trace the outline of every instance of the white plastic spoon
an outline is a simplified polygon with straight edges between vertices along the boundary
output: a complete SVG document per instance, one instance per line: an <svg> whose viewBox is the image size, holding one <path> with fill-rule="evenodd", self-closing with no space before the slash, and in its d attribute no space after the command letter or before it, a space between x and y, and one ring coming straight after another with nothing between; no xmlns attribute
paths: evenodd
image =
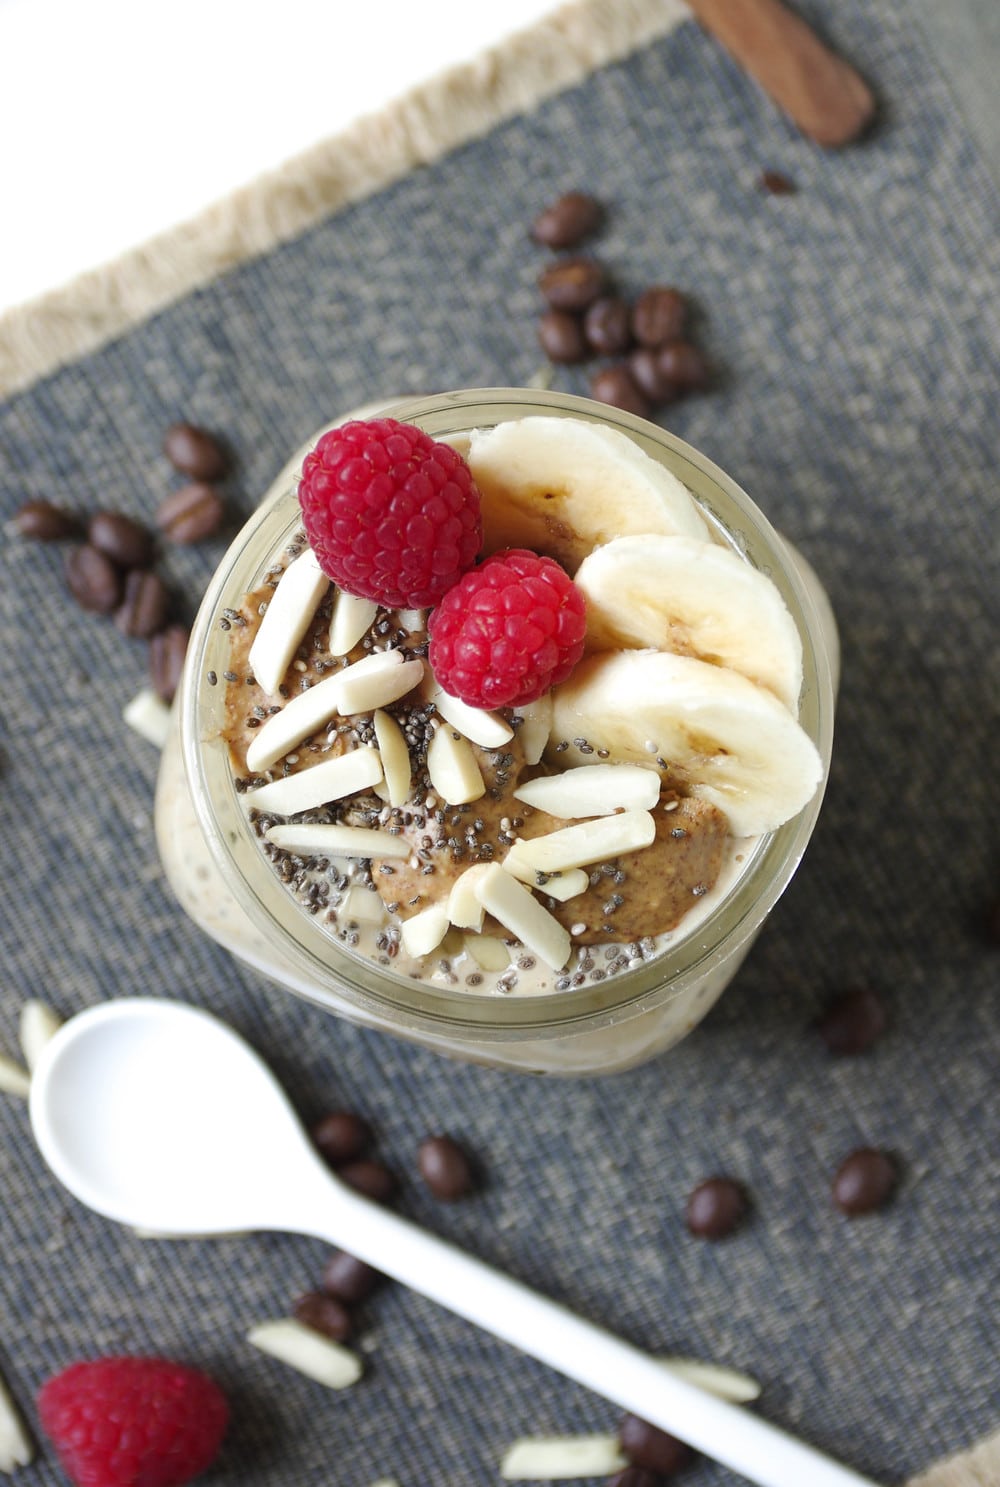
<svg viewBox="0 0 1000 1487"><path fill-rule="evenodd" d="M31 1082L30 1115L40 1151L59 1180L85 1205L118 1222L171 1235L277 1230L309 1234L335 1244L624 1408L657 1425L763 1487L875 1487L872 1483L754 1415L666 1372L659 1361L351 1190L332 1175L315 1152L271 1071L239 1036L212 1015L184 1004L136 997L91 1007L64 1024L43 1050Z"/></svg>

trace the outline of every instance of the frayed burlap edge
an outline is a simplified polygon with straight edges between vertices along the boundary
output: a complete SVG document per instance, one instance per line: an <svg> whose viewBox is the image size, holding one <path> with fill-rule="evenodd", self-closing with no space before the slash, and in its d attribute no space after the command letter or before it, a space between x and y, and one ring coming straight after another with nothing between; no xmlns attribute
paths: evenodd
<svg viewBox="0 0 1000 1487"><path fill-rule="evenodd" d="M996 1487L1000 1482L1000 1432L988 1438L969 1450L937 1463L923 1473L909 1481L906 1487Z"/></svg>
<svg viewBox="0 0 1000 1487"><path fill-rule="evenodd" d="M536 25L519 31L471 61L452 68L257 179L190 219L114 260L0 316L0 396L23 389L43 375L95 349L234 266L300 234L335 209L370 194L579 81L600 66L619 59L668 31L690 14L678 0L573 0Z"/></svg>

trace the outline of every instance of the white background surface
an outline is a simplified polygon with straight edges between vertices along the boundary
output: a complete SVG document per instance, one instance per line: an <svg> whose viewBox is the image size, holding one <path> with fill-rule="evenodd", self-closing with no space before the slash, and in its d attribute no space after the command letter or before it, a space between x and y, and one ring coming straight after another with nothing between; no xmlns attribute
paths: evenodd
<svg viewBox="0 0 1000 1487"><path fill-rule="evenodd" d="M423 81L559 8L556 0L391 0L125 0L0 0L0 310L23 302L167 228Z"/></svg>
<svg viewBox="0 0 1000 1487"><path fill-rule="evenodd" d="M0 313L148 239L428 78L559 8L559 0L240 0L0 0ZM925 27L971 128L995 165L1000 158L1000 117L995 80L1000 47L1000 7L995 0L907 0L912 19Z"/></svg>

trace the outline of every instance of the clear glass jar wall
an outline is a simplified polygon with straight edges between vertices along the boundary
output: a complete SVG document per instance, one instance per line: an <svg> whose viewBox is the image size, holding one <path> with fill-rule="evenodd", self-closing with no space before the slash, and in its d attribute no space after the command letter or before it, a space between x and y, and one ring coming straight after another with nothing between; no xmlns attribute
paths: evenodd
<svg viewBox="0 0 1000 1487"><path fill-rule="evenodd" d="M184 910L212 937L272 980L340 1016L418 1042L448 1055L505 1068L549 1074L594 1075L623 1071L668 1049L696 1025L728 985L803 854L820 808L823 786L800 814L758 843L732 891L709 917L655 959L601 983L534 997L485 996L414 980L351 954L290 896L261 852L234 782L223 730L223 689L208 685L207 674L227 671L227 636L217 623L223 607L238 607L300 526L295 487L303 451L296 453L221 562L196 620L157 788L155 833L167 877ZM829 769L838 660L837 634L828 602L813 572L732 480L696 451L654 425L594 402L559 394L510 389L478 389L413 400L383 410L440 438L535 414L600 421L624 432L686 484L717 535L776 582L802 636L804 675L799 719Z"/></svg>

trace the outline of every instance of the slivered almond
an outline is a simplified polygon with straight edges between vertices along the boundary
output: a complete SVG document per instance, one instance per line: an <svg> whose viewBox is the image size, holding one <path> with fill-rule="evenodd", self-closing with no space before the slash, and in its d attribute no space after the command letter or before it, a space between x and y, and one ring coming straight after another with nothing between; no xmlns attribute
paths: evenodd
<svg viewBox="0 0 1000 1487"><path fill-rule="evenodd" d="M561 924L517 881L497 864L490 864L487 871L475 885L476 895L486 909L552 969L561 969L569 958L571 947L570 936Z"/></svg>
<svg viewBox="0 0 1000 1487"><path fill-rule="evenodd" d="M573 868L551 874L546 874L521 866L515 858L512 864L509 854L500 865L517 879L532 888L561 902L567 901L585 891L589 885L589 875L582 869Z"/></svg>
<svg viewBox="0 0 1000 1487"><path fill-rule="evenodd" d="M361 1377L363 1366L359 1356L292 1318L263 1322L247 1332L247 1341L253 1346L328 1388L339 1389L351 1386Z"/></svg>
<svg viewBox="0 0 1000 1487"><path fill-rule="evenodd" d="M457 805L474 801L485 794L486 788L481 771L469 741L446 722L436 730L426 751L426 766L433 790L449 805Z"/></svg>
<svg viewBox="0 0 1000 1487"><path fill-rule="evenodd" d="M629 811L587 821L530 840L518 839L508 852L508 871L527 869L550 873L614 858L625 852L638 850L651 844L655 836L655 825L652 815L646 811Z"/></svg>
<svg viewBox="0 0 1000 1487"><path fill-rule="evenodd" d="M361 747L277 780L245 794L244 799L252 808L265 812L289 816L338 800L379 783L384 778L378 750L370 747Z"/></svg>
<svg viewBox="0 0 1000 1487"><path fill-rule="evenodd" d="M525 782L513 791L515 798L555 816L567 819L608 815L620 810L651 810L658 801L660 793L660 776L656 770L635 763L585 765Z"/></svg>
<svg viewBox="0 0 1000 1487"><path fill-rule="evenodd" d="M425 700L432 703L440 715L467 739L485 748L499 748L513 737L513 729L499 714L467 705L444 691L428 672L423 693Z"/></svg>
<svg viewBox="0 0 1000 1487"><path fill-rule="evenodd" d="M502 1480L549 1481L604 1477L625 1467L627 1463L620 1449L616 1434L590 1434L575 1436L553 1437L525 1437L513 1442L504 1454L499 1469Z"/></svg>
<svg viewBox="0 0 1000 1487"><path fill-rule="evenodd" d="M333 602L329 635L329 648L331 656L344 657L366 634L377 616L378 606L376 602L353 595L339 588Z"/></svg>
<svg viewBox="0 0 1000 1487"><path fill-rule="evenodd" d="M371 661L381 660L382 664L360 673L357 669L362 663L347 669L341 676L342 685L339 706L341 714L348 716L375 711L399 699L419 684L425 671L423 661L417 658L403 660L401 651L378 652Z"/></svg>
<svg viewBox="0 0 1000 1487"><path fill-rule="evenodd" d="M247 749L247 767L251 772L262 773L340 713L355 710L344 705L345 696L354 684L371 677L381 678L388 673L395 673L403 663L402 654L396 650L367 656L296 695L277 713L272 714L257 732ZM404 681L403 690L409 689Z"/></svg>
<svg viewBox="0 0 1000 1487"><path fill-rule="evenodd" d="M295 696L277 713L272 714L255 734L247 749L246 760L248 770L254 773L263 773L304 740L317 732L338 713L341 680L345 672L328 677Z"/></svg>
<svg viewBox="0 0 1000 1487"><path fill-rule="evenodd" d="M442 956L452 959L461 954L464 949L465 934L461 929L450 925L440 944L439 949Z"/></svg>
<svg viewBox="0 0 1000 1487"><path fill-rule="evenodd" d="M348 889L338 909L338 915L341 920L350 919L365 923L380 924L384 922L386 912L384 904L378 893L367 887L360 884L353 884Z"/></svg>
<svg viewBox="0 0 1000 1487"><path fill-rule="evenodd" d="M421 633L426 630L428 611L424 609L397 609L396 615L399 628L410 634Z"/></svg>
<svg viewBox="0 0 1000 1487"><path fill-rule="evenodd" d="M30 999L22 1005L19 1020L19 1039L22 1052L29 1071L33 1073L43 1049L62 1025L62 1019L45 1003L37 999Z"/></svg>
<svg viewBox="0 0 1000 1487"><path fill-rule="evenodd" d="M373 723L381 759L388 802L395 806L402 806L409 797L412 778L412 768L408 745L400 725L392 716L380 708L374 712Z"/></svg>
<svg viewBox="0 0 1000 1487"><path fill-rule="evenodd" d="M404 921L401 926L401 935L403 946L410 955L418 957L428 954L439 946L447 933L449 926L447 906L443 904L434 904Z"/></svg>
<svg viewBox="0 0 1000 1487"><path fill-rule="evenodd" d="M265 834L266 838L281 849L307 856L343 856L353 859L382 858L406 859L410 856L413 847L404 839L376 829L336 824L297 824L291 823L270 827Z"/></svg>
<svg viewBox="0 0 1000 1487"><path fill-rule="evenodd" d="M11 1474L16 1467L28 1465L34 1458L34 1448L28 1435L20 1412L4 1381L0 1376L0 1471Z"/></svg>
<svg viewBox="0 0 1000 1487"><path fill-rule="evenodd" d="M123 707L122 716L124 721L131 729L156 747L162 749L165 745L169 730L171 715L170 707L150 688L143 688Z"/></svg>
<svg viewBox="0 0 1000 1487"><path fill-rule="evenodd" d="M495 936L477 933L467 933L464 938L464 947L472 958L481 969L490 972L501 972L507 969L511 962L510 952L503 940Z"/></svg>
<svg viewBox="0 0 1000 1487"><path fill-rule="evenodd" d="M322 571L312 550L308 548L288 566L273 593L248 654L248 663L257 682L266 694L273 695L277 693L296 651L329 587L329 579Z"/></svg>
<svg viewBox="0 0 1000 1487"><path fill-rule="evenodd" d="M30 1076L27 1070L8 1056L0 1052L0 1091L21 1098L27 1098L30 1090Z"/></svg>
<svg viewBox="0 0 1000 1487"><path fill-rule="evenodd" d="M517 736L524 753L525 764L530 766L538 763L541 759L548 742L552 726L553 706L551 693L547 693L530 703L518 706L514 713L523 720L517 729Z"/></svg>
<svg viewBox="0 0 1000 1487"><path fill-rule="evenodd" d="M454 881L448 897L448 916L451 923L459 927L481 932L486 910L475 894L475 884L486 872L489 864L477 863L463 871Z"/></svg>
<svg viewBox="0 0 1000 1487"><path fill-rule="evenodd" d="M721 1399L737 1404L753 1402L761 1395L761 1385L750 1376L724 1366L685 1358L669 1356L657 1360L669 1371Z"/></svg>

